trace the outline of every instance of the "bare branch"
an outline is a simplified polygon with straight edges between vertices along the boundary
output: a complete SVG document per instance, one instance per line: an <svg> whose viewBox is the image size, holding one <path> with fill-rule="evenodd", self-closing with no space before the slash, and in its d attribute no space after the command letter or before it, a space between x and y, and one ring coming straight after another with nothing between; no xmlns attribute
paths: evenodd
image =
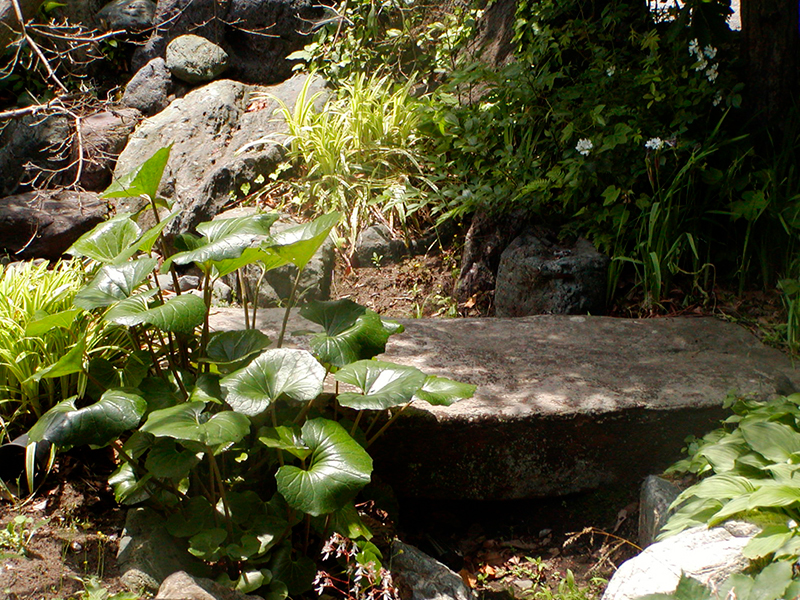
<svg viewBox="0 0 800 600"><path fill-rule="evenodd" d="M22 35L30 46L32 50L36 53L46 70L48 75L63 92L68 93L68 90L60 80L51 67L47 59L38 45L30 36L27 31L19 0L11 0L13 7L22 31Z"/></svg>

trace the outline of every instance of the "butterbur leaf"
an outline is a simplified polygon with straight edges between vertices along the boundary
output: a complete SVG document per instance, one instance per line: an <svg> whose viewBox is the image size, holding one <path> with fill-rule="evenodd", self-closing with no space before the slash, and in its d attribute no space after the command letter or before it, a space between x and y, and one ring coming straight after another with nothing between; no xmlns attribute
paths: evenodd
<svg viewBox="0 0 800 600"><path fill-rule="evenodd" d="M311 450L303 443L300 428L296 426L291 427L281 426L276 427L262 427L258 433L258 440L267 447L286 451L303 461L311 454Z"/></svg>
<svg viewBox="0 0 800 600"><path fill-rule="evenodd" d="M362 521L355 506L350 502L340 509L330 514L314 518L311 523L320 534L329 534L335 532L350 539L354 539L363 538L368 540L372 538L372 533Z"/></svg>
<svg viewBox="0 0 800 600"><path fill-rule="evenodd" d="M222 584L229 588L234 589L243 594L248 594L270 583L272 578L271 570L263 569L242 572L238 578L234 581L225 573L221 576L217 578L217 582ZM232 544L227 547L228 556L232 559L238 561L246 560L252 556L249 552L252 548L245 540L247 536L243 536L241 546L237 544Z"/></svg>
<svg viewBox="0 0 800 600"><path fill-rule="evenodd" d="M81 237L65 252L76 257L84 256L105 264L114 263L123 252L127 251L138 238L141 232L139 226L130 218L130 214L125 213L103 222Z"/></svg>
<svg viewBox="0 0 800 600"><path fill-rule="evenodd" d="M404 366L385 362L370 360L364 360L345 366L335 374L335 380L353 385L363 390L363 394L348 392L339 394L338 401L343 406L356 409L381 410L405 404L412 400L425 383L427 376L415 367Z"/></svg>
<svg viewBox="0 0 800 600"><path fill-rule="evenodd" d="M206 308L202 298L192 294L183 294L170 299L165 303L150 310L145 313L147 322L164 331L185 333L189 334L199 325L203 323L205 316Z"/></svg>
<svg viewBox="0 0 800 600"><path fill-rule="evenodd" d="M77 293L74 302L75 306L87 310L91 310L95 308L109 306L119 301L130 297L138 286L142 284L158 263L155 259L147 257L119 265L108 265L101 268L95 278Z"/></svg>
<svg viewBox="0 0 800 600"><path fill-rule="evenodd" d="M132 197L144 196L151 199L155 199L163 173L169 159L171 145L158 150L147 160L134 170L114 181L104 192L101 197L105 198Z"/></svg>
<svg viewBox="0 0 800 600"><path fill-rule="evenodd" d="M86 337L81 337L72 349L71 349L54 364L39 370L31 376L32 381L37 381L69 375L83 371L83 361L86 348Z"/></svg>
<svg viewBox="0 0 800 600"><path fill-rule="evenodd" d="M244 368L225 377L220 382L227 403L237 412L250 416L258 415L279 398L284 398L298 402L307 402L317 397L322 391L325 370L311 354L302 350L281 348L266 350L252 361Z"/></svg>
<svg viewBox="0 0 800 600"><path fill-rule="evenodd" d="M268 252L277 255L282 259L295 265L298 269L302 270L327 238L331 230L339 221L341 217L340 213L334 212L319 217L312 222L288 228L273 235L261 247Z"/></svg>
<svg viewBox="0 0 800 600"><path fill-rule="evenodd" d="M322 418L308 420L302 427L302 439L312 451L310 462L306 470L290 465L286 465L278 469L276 476L278 490L290 506L305 513L315 516L333 512L343 507L369 482L372 470L372 460L368 453L351 437L343 427L334 421Z"/></svg>
<svg viewBox="0 0 800 600"><path fill-rule="evenodd" d="M144 433L149 433L157 437L167 437L182 441L193 441L212 447L232 444L241 440L249 432L250 422L245 416L232 412L223 412L212 415L204 412L205 402L186 402L175 406L155 411L150 414L141 429Z"/></svg>
<svg viewBox="0 0 800 600"><path fill-rule="evenodd" d="M219 332L212 335L207 347L205 360L216 364L224 374L244 366L252 358L268 347L271 342L268 336L255 329L243 330Z"/></svg>
<svg viewBox="0 0 800 600"><path fill-rule="evenodd" d="M277 549L270 565L272 573L274 579L285 584L289 595L296 597L310 590L312 586L313 579L316 574L316 565L310 558L301 555L294 561L293 556L293 550L291 544L284 544ZM277 594L282 590L276 589Z"/></svg>
<svg viewBox="0 0 800 600"><path fill-rule="evenodd" d="M132 467L129 463L123 463L109 478L109 483L114 491L116 502L123 504L135 504L145 501L151 496L147 488L147 484L151 478L150 474L145 475L142 479L138 479Z"/></svg>
<svg viewBox="0 0 800 600"><path fill-rule="evenodd" d="M231 517L232 522L238 525L242 525L262 519L266 517L266 509L262 500L254 491L245 491L243 492L228 492L227 497L227 502ZM220 514L224 514L224 509L221 499L216 509Z"/></svg>
<svg viewBox="0 0 800 600"><path fill-rule="evenodd" d="M168 438L161 438L156 441L146 457L145 468L153 477L179 480L187 476L190 472L200 461L195 454L187 450L179 448L175 442Z"/></svg>
<svg viewBox="0 0 800 600"><path fill-rule="evenodd" d="M227 537L227 532L221 528L212 528L202 530L190 538L188 544L188 550L192 555L204 560L213 562L217 560L221 557L223 549L222 545Z"/></svg>
<svg viewBox="0 0 800 600"><path fill-rule="evenodd" d="M420 400L432 405L448 406L463 399L471 398L478 386L459 382L447 378L435 376L427 376L423 385L416 393L413 398L415 400Z"/></svg>
<svg viewBox="0 0 800 600"><path fill-rule="evenodd" d="M207 239L209 243L213 243L232 235L239 234L249 234L259 236L265 236L270 233L270 229L279 216L277 213L263 213L246 216L224 219L216 219L202 223L197 226L197 231Z"/></svg>
<svg viewBox="0 0 800 600"><path fill-rule="evenodd" d="M325 332L314 336L310 342L312 351L323 364L341 367L359 360L372 358L384 352L388 338L398 330L393 323L382 320L378 314L349 300L345 300L313 302L301 309L300 314L305 318L323 326Z"/></svg>
<svg viewBox="0 0 800 600"><path fill-rule="evenodd" d="M74 399L62 402L46 413L29 432L29 440L34 441L46 440L60 448L67 448L79 445L87 445L101 447L116 439L123 433L136 427L144 414L147 407L146 401L135 390L113 389L104 393L98 401L86 407L77 410Z"/></svg>
<svg viewBox="0 0 800 600"><path fill-rule="evenodd" d="M168 532L172 535L179 538L194 536L203 529L205 524L213 522L214 514L214 508L208 500L202 496L197 496L192 498L187 502L181 504L178 510L170 515L167 519L165 525Z"/></svg>

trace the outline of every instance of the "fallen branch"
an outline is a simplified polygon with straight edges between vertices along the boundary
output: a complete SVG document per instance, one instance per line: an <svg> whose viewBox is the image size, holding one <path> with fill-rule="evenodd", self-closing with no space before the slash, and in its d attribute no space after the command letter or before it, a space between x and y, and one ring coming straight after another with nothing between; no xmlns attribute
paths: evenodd
<svg viewBox="0 0 800 600"><path fill-rule="evenodd" d="M15 13L21 28L21 33L26 41L39 58L46 70L49 76L54 82L64 93L68 93L68 90L55 73L41 49L28 33L26 27L24 17L18 0L11 0Z"/></svg>

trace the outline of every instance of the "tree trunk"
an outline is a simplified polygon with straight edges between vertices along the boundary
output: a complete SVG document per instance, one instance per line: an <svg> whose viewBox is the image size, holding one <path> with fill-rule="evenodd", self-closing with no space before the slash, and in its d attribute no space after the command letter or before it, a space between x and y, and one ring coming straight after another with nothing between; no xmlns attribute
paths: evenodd
<svg viewBox="0 0 800 600"><path fill-rule="evenodd" d="M778 132L789 110L793 109L793 100L797 91L798 55L800 48L800 35L798 31L799 12L797 0L742 0L742 56L745 62L746 76L746 106L767 127Z"/></svg>

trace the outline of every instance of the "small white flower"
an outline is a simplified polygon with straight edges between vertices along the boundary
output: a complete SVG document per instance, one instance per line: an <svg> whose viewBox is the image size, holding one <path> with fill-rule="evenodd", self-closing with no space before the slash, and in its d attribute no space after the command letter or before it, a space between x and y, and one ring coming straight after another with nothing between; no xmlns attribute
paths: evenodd
<svg viewBox="0 0 800 600"><path fill-rule="evenodd" d="M705 70L708 65L708 61L700 55L698 62L697 62L694 67L695 71L700 71Z"/></svg>
<svg viewBox="0 0 800 600"><path fill-rule="evenodd" d="M612 77L615 73L616 69L615 65L612 65L607 68L606 73L608 77Z"/></svg>
<svg viewBox="0 0 800 600"><path fill-rule="evenodd" d="M689 42L689 52L690 56L697 55L699 55L699 43L697 39L694 39Z"/></svg>
<svg viewBox="0 0 800 600"><path fill-rule="evenodd" d="M718 91L717 91L713 99L713 106L717 106L722 102L723 98L722 93Z"/></svg>
<svg viewBox="0 0 800 600"><path fill-rule="evenodd" d="M787 522L787 527L791 528L793 529L798 527L798 523L795 520L791 519Z"/></svg>
<svg viewBox="0 0 800 600"><path fill-rule="evenodd" d="M583 138L578 140L575 148L580 154L584 156L588 156L590 152L593 148L593 144L591 140L587 138Z"/></svg>
<svg viewBox="0 0 800 600"><path fill-rule="evenodd" d="M718 64L715 63L708 68L705 72L707 78L712 84L716 80L719 74L718 71Z"/></svg>
<svg viewBox="0 0 800 600"><path fill-rule="evenodd" d="M660 150L664 147L665 143L663 140L657 137L655 137L648 140L645 144L645 149L657 151Z"/></svg>
<svg viewBox="0 0 800 600"><path fill-rule="evenodd" d="M703 52L705 56L709 59L714 59L717 53L717 49L716 48L709 45L704 48Z"/></svg>

